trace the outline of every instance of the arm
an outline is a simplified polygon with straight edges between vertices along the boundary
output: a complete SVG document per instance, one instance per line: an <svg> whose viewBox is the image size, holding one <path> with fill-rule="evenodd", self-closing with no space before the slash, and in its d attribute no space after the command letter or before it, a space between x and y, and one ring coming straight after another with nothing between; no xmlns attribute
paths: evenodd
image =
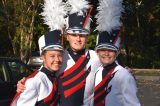
<svg viewBox="0 0 160 106"><path fill-rule="evenodd" d="M122 101L122 105L125 106L140 106L140 103L137 96L137 88L135 80L131 74L127 72L123 72L127 74L124 74L124 76L122 76L121 81L121 87ZM126 71L128 70L123 70Z"/></svg>
<svg viewBox="0 0 160 106"><path fill-rule="evenodd" d="M25 84L26 88L20 95L17 101L17 106L30 106L28 105L33 106L36 104L36 103L38 95L37 88L36 90L37 86L37 85L38 80L37 83L34 78L30 78L32 79L28 79Z"/></svg>
<svg viewBox="0 0 160 106"><path fill-rule="evenodd" d="M125 67L133 76L134 74L134 70L127 66Z"/></svg>
<svg viewBox="0 0 160 106"><path fill-rule="evenodd" d="M18 80L17 86L17 90L16 88L17 93L19 93L23 92L26 88L24 84L24 83L26 79L25 76L24 78L19 81Z"/></svg>

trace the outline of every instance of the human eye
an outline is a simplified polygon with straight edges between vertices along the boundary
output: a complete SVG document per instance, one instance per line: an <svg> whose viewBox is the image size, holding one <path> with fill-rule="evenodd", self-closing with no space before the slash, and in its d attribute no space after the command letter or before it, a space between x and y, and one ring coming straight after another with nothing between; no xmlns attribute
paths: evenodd
<svg viewBox="0 0 160 106"><path fill-rule="evenodd" d="M54 58L56 56L54 55L50 55L51 58Z"/></svg>
<svg viewBox="0 0 160 106"><path fill-rule="evenodd" d="M59 54L58 57L62 57L62 54Z"/></svg>

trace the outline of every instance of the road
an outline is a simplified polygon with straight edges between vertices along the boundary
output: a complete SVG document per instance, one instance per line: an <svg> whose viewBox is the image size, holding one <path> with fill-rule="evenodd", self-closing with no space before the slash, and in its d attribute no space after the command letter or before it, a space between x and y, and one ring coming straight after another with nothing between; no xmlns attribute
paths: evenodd
<svg viewBox="0 0 160 106"><path fill-rule="evenodd" d="M152 75L150 76L149 74L149 76L145 74L146 75L141 74L143 75L135 75L137 80L138 91L139 91L138 93L139 99L141 103L142 106L160 106L160 75Z"/></svg>

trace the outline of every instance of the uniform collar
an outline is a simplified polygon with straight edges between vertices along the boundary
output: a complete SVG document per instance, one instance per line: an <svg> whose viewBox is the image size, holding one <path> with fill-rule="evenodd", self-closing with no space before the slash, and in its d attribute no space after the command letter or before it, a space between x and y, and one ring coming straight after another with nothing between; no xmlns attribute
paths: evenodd
<svg viewBox="0 0 160 106"><path fill-rule="evenodd" d="M49 79L53 82L53 78L57 77L56 76L56 72L52 72L47 69L48 68L42 67L40 71L46 74Z"/></svg>
<svg viewBox="0 0 160 106"><path fill-rule="evenodd" d="M75 52L70 48L67 49L68 52L73 54L76 55L84 55L85 53L85 49L83 49L77 52Z"/></svg>
<svg viewBox="0 0 160 106"><path fill-rule="evenodd" d="M112 64L105 66L103 66L103 70L102 75L103 78L107 75L112 68L117 66L117 65L114 61Z"/></svg>
<svg viewBox="0 0 160 106"><path fill-rule="evenodd" d="M103 66L103 68L108 70L109 69L113 68L114 67L118 65L114 62L113 63L105 66Z"/></svg>
<svg viewBox="0 0 160 106"><path fill-rule="evenodd" d="M70 48L67 49L67 50L75 62L80 58L80 56L85 54L85 49L83 49L77 52L75 52Z"/></svg>

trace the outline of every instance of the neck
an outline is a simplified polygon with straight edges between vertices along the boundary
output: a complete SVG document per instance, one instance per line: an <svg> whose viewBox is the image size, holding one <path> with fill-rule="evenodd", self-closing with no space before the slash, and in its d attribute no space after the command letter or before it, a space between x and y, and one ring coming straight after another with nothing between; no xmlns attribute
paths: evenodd
<svg viewBox="0 0 160 106"><path fill-rule="evenodd" d="M103 64L103 67L111 67L115 65L117 63L114 62L110 64Z"/></svg>
<svg viewBox="0 0 160 106"><path fill-rule="evenodd" d="M85 52L85 48L80 50L75 50L71 48L68 48L68 51L70 51L75 54L84 54Z"/></svg>

